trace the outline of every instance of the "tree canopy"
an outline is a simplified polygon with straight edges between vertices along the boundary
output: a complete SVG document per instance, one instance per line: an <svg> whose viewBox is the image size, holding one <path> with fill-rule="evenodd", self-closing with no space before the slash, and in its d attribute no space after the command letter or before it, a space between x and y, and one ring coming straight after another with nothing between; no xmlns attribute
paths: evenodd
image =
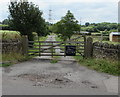
<svg viewBox="0 0 120 97"><path fill-rule="evenodd" d="M101 23L92 23L87 26L86 25L82 25L81 29L82 31L95 32L105 31L106 33L107 34L108 34L112 31L117 31L118 27L118 24L116 23L103 22Z"/></svg>
<svg viewBox="0 0 120 97"><path fill-rule="evenodd" d="M21 34L22 35L28 35L28 39L31 40L33 40L33 36L32 32L37 32L39 36L44 35L45 35L49 32L47 32L47 27L45 21L42 16L42 12L39 9L39 7L32 3L26 2L11 2L9 6L9 10L10 14L9 19L10 20L9 25L15 30L19 31Z"/></svg>
<svg viewBox="0 0 120 97"><path fill-rule="evenodd" d="M74 16L70 11L69 9L67 13L64 17L62 17L60 21L55 24L54 25L53 29L52 29L54 33L55 31L55 33L60 35L58 36L64 40L69 39L70 39L73 34L78 31L80 31L80 25L78 25L78 21L76 20Z"/></svg>
<svg viewBox="0 0 120 97"><path fill-rule="evenodd" d="M90 24L91 23L87 22L86 21L85 26L89 26Z"/></svg>
<svg viewBox="0 0 120 97"><path fill-rule="evenodd" d="M7 25L9 24L9 20L8 19L4 19L2 22L2 24Z"/></svg>

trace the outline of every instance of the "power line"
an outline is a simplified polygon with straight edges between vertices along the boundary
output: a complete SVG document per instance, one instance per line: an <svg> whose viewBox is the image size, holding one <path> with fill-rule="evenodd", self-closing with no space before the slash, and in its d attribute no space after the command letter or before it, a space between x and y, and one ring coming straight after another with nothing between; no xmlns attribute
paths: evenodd
<svg viewBox="0 0 120 97"><path fill-rule="evenodd" d="M82 23L82 18L80 16L80 26Z"/></svg>
<svg viewBox="0 0 120 97"><path fill-rule="evenodd" d="M52 21L52 11L50 7L49 11L49 15L48 13L49 17L48 19L50 24Z"/></svg>

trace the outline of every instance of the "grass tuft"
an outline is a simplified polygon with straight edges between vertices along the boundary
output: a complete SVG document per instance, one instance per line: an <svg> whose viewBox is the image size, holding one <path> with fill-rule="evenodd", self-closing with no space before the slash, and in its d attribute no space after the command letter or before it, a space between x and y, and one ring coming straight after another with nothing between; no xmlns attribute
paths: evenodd
<svg viewBox="0 0 120 97"><path fill-rule="evenodd" d="M54 59L53 59L49 62L53 64L54 64L58 62L58 60Z"/></svg>
<svg viewBox="0 0 120 97"><path fill-rule="evenodd" d="M58 63L58 61L60 57L61 56L53 56L53 60L52 58L50 62L51 63L53 64Z"/></svg>
<svg viewBox="0 0 120 97"><path fill-rule="evenodd" d="M96 70L97 71L106 73L117 76L120 75L120 73L118 61L113 61L106 59L93 59L95 58L87 59L82 58L84 57L78 56L73 57L82 65L87 66L92 69Z"/></svg>

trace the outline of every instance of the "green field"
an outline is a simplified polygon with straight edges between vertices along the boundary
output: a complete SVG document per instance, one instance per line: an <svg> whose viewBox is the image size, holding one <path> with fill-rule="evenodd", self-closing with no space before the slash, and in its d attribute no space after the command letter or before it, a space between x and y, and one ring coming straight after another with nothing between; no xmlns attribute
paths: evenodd
<svg viewBox="0 0 120 97"><path fill-rule="evenodd" d="M18 31L14 31L4 30L0 30L0 36L2 36L2 39L12 39L21 38L20 33Z"/></svg>
<svg viewBox="0 0 120 97"><path fill-rule="evenodd" d="M106 43L113 44L117 45L115 44L120 44L120 42L113 42L109 41L109 36L103 36L102 41L101 40L101 36L90 35L86 35L86 37L92 37L93 38L93 42L99 42ZM73 35L71 39L79 37L81 35ZM83 41L83 38L80 38L79 41Z"/></svg>
<svg viewBox="0 0 120 97"><path fill-rule="evenodd" d="M0 24L0 27L8 27L8 25L6 25Z"/></svg>

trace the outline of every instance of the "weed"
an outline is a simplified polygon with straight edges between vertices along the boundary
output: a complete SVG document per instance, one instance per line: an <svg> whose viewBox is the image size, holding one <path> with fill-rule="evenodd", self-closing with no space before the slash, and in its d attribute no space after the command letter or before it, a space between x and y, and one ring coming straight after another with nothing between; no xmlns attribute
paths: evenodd
<svg viewBox="0 0 120 97"><path fill-rule="evenodd" d="M4 64L0 64L0 67L7 67L13 64L11 63L2 63Z"/></svg>
<svg viewBox="0 0 120 97"><path fill-rule="evenodd" d="M53 56L53 59L51 59L50 63L54 64L57 63L60 57L61 56Z"/></svg>
<svg viewBox="0 0 120 97"><path fill-rule="evenodd" d="M53 64L54 64L58 62L58 60L54 59L53 59L49 62Z"/></svg>

